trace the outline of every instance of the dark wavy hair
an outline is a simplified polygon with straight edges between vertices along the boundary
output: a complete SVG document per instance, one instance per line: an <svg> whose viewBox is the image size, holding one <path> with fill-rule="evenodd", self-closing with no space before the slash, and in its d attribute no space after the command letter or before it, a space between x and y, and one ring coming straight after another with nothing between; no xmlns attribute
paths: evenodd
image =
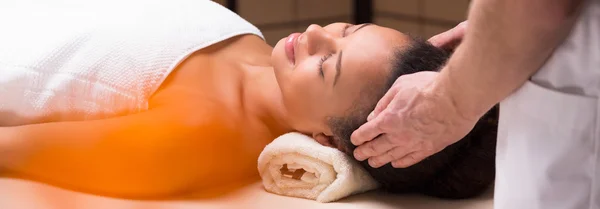
<svg viewBox="0 0 600 209"><path fill-rule="evenodd" d="M478 121L473 130L461 140L447 147L443 150L408 168L393 168L390 163L379 168L371 168L366 160L360 163L373 178L381 183L383 189L393 193L418 193L441 198L452 199L470 198L482 193L493 183L495 176L495 155L497 128L498 108L494 107ZM378 87L363 90L360 101L356 102L344 117L333 117L329 119L328 123L334 134L333 141L339 149L350 155L356 147L350 142L350 137L353 132L366 122L367 116L374 108L379 100L392 85L399 76L424 71L439 71L449 58L449 53L432 45L426 41L413 37L411 43L397 50L391 59L392 65L385 84Z"/></svg>

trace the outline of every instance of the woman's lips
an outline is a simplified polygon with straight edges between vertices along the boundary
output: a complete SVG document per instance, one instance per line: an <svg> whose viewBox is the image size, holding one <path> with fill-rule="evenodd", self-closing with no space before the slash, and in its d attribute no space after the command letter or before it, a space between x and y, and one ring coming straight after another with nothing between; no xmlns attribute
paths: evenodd
<svg viewBox="0 0 600 209"><path fill-rule="evenodd" d="M301 33L293 33L288 36L285 43L285 51L287 56L289 60L292 64L295 64L295 49L297 40Z"/></svg>

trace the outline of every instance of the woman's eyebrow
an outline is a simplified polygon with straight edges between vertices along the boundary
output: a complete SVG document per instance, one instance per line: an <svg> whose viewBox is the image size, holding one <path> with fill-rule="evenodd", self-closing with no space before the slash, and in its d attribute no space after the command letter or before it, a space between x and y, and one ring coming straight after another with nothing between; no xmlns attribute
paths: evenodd
<svg viewBox="0 0 600 209"><path fill-rule="evenodd" d="M334 79L333 86L335 86L337 82L340 75L341 66L341 62L343 53L343 51L340 51L338 57L336 64L335 70L336 68L336 73Z"/></svg>
<svg viewBox="0 0 600 209"><path fill-rule="evenodd" d="M367 26L372 25L371 23L364 23L366 24L362 24L360 27L353 31L353 33L354 33L363 28Z"/></svg>

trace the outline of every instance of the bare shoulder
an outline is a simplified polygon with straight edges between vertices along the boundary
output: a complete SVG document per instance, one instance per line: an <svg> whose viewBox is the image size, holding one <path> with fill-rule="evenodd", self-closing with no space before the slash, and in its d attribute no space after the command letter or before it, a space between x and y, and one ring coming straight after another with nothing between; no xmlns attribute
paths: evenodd
<svg viewBox="0 0 600 209"><path fill-rule="evenodd" d="M239 52L240 53L248 54L247 52L250 51L249 55L251 56L259 50L263 49L270 49L268 44L261 38L255 35L247 34L233 37L210 46L197 52L201 54L208 54L218 56L222 56L227 54ZM267 51L270 52L270 50Z"/></svg>
<svg viewBox="0 0 600 209"><path fill-rule="evenodd" d="M151 111L158 108L166 110L165 114L169 114L182 120L188 125L199 126L210 126L217 129L223 129L228 126L227 121L221 119L236 117L235 109L238 109L241 81L242 76L236 64L237 59L226 59L233 53L237 53L240 49L239 45L245 45L242 40L247 38L242 36L229 39L193 53L180 63L161 85L159 89L154 93L150 99L149 104Z"/></svg>
<svg viewBox="0 0 600 209"><path fill-rule="evenodd" d="M244 35L231 38L198 51L192 54L177 67L161 85L161 86L151 97L149 103L151 109L166 106L175 111L180 111L184 110L189 111L186 115L193 115L214 113L217 112L222 116L235 117L235 109L239 109L242 80L243 76L241 68L241 63L270 52L267 44L260 38L254 35Z"/></svg>
<svg viewBox="0 0 600 209"><path fill-rule="evenodd" d="M196 100L203 100L207 97L217 97L224 98L222 94L230 94L232 89L235 89L239 84L241 76L240 63L252 58L266 53L270 53L268 46L262 39L254 35L244 35L231 38L212 45L196 52L192 54L179 65L169 76L163 83L159 89L152 97L150 102L151 106L165 103L184 102L188 102Z"/></svg>

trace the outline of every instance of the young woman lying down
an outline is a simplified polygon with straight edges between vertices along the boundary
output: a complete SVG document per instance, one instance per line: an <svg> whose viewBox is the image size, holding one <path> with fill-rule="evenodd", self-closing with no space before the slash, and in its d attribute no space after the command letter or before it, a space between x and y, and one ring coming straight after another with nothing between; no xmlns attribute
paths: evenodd
<svg viewBox="0 0 600 209"><path fill-rule="evenodd" d="M301 33L295 33L279 41L275 47L268 46L258 29L235 14L211 1L187 0L71 1L56 2L44 0L31 5L18 4L0 9L0 14L11 14L12 22L5 24L0 39L0 142L0 166L18 175L77 190L106 195L139 198L165 197L212 187L257 176L256 166L257 158L264 147L278 136L288 132L300 132L312 136L325 146L333 146L351 155L353 147L349 141L350 133L366 121L367 115L398 76L422 70L439 70L449 55L428 43L391 29L371 24L332 23L326 26L311 25ZM494 180L495 115L490 115L479 123L477 128L463 140L415 166L405 169L394 169L388 165L377 170L363 164L372 176L391 192L416 192L440 197L455 198L471 197L483 191Z"/></svg>

